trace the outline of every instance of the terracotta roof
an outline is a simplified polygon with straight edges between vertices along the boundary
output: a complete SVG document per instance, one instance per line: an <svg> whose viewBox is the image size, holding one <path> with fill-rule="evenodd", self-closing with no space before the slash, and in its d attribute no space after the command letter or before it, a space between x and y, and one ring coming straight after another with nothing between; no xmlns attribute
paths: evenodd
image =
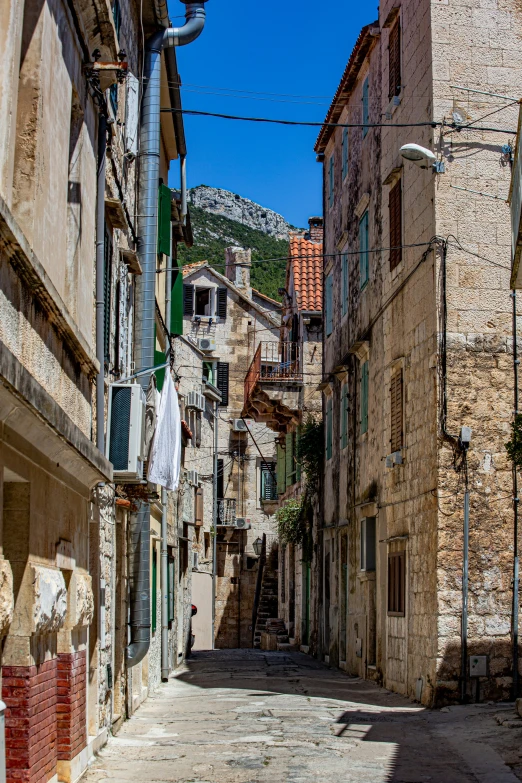
<svg viewBox="0 0 522 783"><path fill-rule="evenodd" d="M338 123L347 101L351 94L357 80L358 73L370 49L376 38L372 31L379 26L377 21L362 28L349 60L326 117L325 122L320 132L314 150L318 153L323 153L335 128L329 127L326 123Z"/></svg>
<svg viewBox="0 0 522 783"><path fill-rule="evenodd" d="M300 311L322 311L323 276L322 272L323 266L323 243L316 243L297 235L290 235L290 249L289 262L290 270L293 276L294 286L296 294L297 306Z"/></svg>
<svg viewBox="0 0 522 783"><path fill-rule="evenodd" d="M183 275L184 276L191 273L197 269L198 267L202 267L208 264L209 263L205 260L203 261L196 262L189 264L187 264L182 267Z"/></svg>

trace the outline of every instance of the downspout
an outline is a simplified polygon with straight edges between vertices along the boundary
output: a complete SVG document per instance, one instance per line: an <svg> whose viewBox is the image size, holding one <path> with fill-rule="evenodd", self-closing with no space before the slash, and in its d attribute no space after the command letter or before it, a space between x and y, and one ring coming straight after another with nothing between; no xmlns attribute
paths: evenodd
<svg viewBox="0 0 522 783"><path fill-rule="evenodd" d="M182 226L186 226L187 215L188 211L187 204L187 190L186 167L186 154L182 154L180 157L180 172L181 194L181 222Z"/></svg>
<svg viewBox="0 0 522 783"><path fill-rule="evenodd" d="M143 273L136 282L135 305L135 365L138 372L152 368L154 364L155 330L155 298L157 250L158 191L160 168L160 108L161 56L163 50L171 47L186 45L197 39L203 30L205 19L204 0L193 2L182 0L186 6L186 22L184 27L161 29L148 40L146 47L143 77L143 91L140 120L138 224L138 250ZM131 643L127 649L127 666L132 667L142 660L147 653L150 645L150 505L141 503L135 524L131 524L131 543L129 557L131 561L131 583L137 586L130 608ZM151 372L145 372L140 378L142 389L147 389ZM145 603L147 607L147 618L145 618Z"/></svg>
<svg viewBox="0 0 522 783"><path fill-rule="evenodd" d="M161 537L161 569L160 573L161 587L161 675L162 681L167 681L169 676L169 656L168 643L169 630L168 626L169 620L168 610L169 598L168 571L168 552L167 529L168 505L168 494L166 489L162 488L161 498L162 504ZM171 327L171 300L172 278L172 250L171 257L167 261L167 267L165 275L165 321L168 334L166 353L166 360L169 360L171 345L170 331ZM165 372L169 372L168 365Z"/></svg>
<svg viewBox="0 0 522 783"><path fill-rule="evenodd" d="M105 453L104 422L105 397L104 392L105 377L104 366L104 322L105 318L104 285L104 256L105 234L105 200L106 166L107 126L105 111L101 107L98 122L98 147L97 180L96 231L96 300L95 309L96 343L96 355L99 365L96 383L96 445L100 452Z"/></svg>
<svg viewBox="0 0 522 783"><path fill-rule="evenodd" d="M150 590L150 506L146 503L139 502L138 511L131 514L129 527L130 541L129 549L130 629L130 643L127 648L127 667L131 668L141 662L149 650L151 625Z"/></svg>

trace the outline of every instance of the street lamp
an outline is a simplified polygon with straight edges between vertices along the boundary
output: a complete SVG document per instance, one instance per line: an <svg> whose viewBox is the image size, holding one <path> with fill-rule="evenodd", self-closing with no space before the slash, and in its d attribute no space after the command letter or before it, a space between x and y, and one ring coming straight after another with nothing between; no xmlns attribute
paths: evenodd
<svg viewBox="0 0 522 783"><path fill-rule="evenodd" d="M260 556L262 551L262 544L263 544L262 540L259 536L253 543L253 548L256 555L256 556Z"/></svg>

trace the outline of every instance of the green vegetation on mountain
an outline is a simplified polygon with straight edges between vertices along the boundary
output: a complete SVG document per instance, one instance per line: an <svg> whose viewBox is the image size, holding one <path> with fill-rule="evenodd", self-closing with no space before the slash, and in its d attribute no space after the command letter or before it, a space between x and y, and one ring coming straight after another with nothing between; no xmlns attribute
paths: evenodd
<svg viewBox="0 0 522 783"><path fill-rule="evenodd" d="M193 248L187 248L183 245L178 246L178 254L182 265L205 260L219 272L224 273L225 261L225 247L238 246L252 249L251 286L268 296L280 301L278 289L285 286L285 274L289 243L285 240L280 240L228 218L210 213L198 207L190 206L190 216L194 238ZM257 263L273 258L283 259L275 262Z"/></svg>

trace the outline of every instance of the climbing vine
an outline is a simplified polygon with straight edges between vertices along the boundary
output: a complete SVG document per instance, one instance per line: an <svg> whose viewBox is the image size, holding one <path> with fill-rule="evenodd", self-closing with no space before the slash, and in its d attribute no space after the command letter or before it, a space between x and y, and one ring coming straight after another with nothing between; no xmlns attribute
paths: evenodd
<svg viewBox="0 0 522 783"><path fill-rule="evenodd" d="M514 419L511 425L511 438L505 445L509 457L516 467L520 469L522 468L522 414L517 414Z"/></svg>
<svg viewBox="0 0 522 783"><path fill-rule="evenodd" d="M315 494L318 490L323 467L324 447L324 429L322 420L316 420L310 415L302 428L298 441L297 452L298 459L305 474L306 479L305 492L306 497L309 498Z"/></svg>
<svg viewBox="0 0 522 783"><path fill-rule="evenodd" d="M301 545L306 534L306 523L303 513L303 505L301 500L293 499L289 499L276 513L276 518L278 529L279 540L283 545L292 544L297 546Z"/></svg>

